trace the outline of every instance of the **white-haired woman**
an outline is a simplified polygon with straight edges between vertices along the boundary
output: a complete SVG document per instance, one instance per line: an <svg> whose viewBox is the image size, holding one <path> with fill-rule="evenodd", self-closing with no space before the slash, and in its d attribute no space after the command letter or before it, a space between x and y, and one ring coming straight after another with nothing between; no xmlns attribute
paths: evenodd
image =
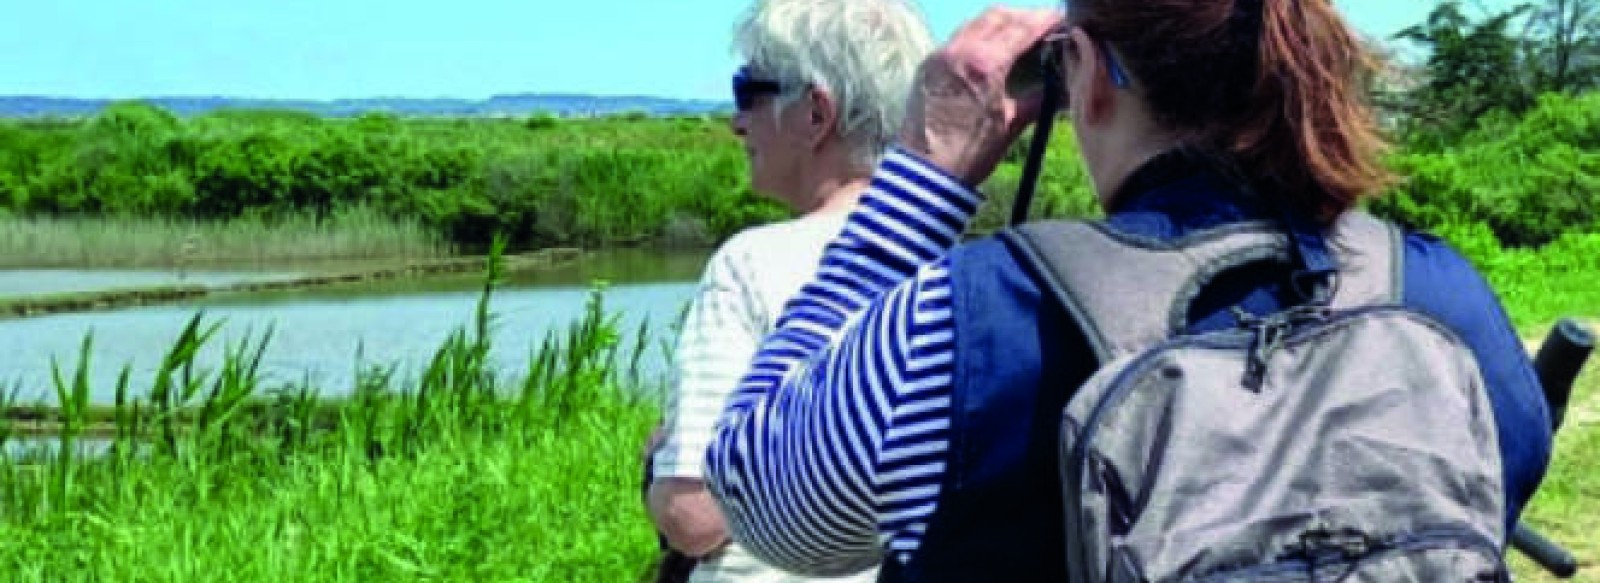
<svg viewBox="0 0 1600 583"><path fill-rule="evenodd" d="M770 582L807 580L762 564L728 538L725 524L703 481L703 460L715 423L763 337L773 329L785 303L817 269L824 246L839 232L885 150L897 135L906 99L920 64L934 46L920 13L905 0L758 0L744 15L736 29L735 48L746 62L732 80L737 111L731 125L747 150L754 191L788 205L798 216L792 220L746 229L727 240L709 260L678 341L676 378L650 460L653 477L647 501L652 519L673 549L699 559L690 580L696 582ZM876 577L874 568L855 575L835 581L869 581Z"/></svg>

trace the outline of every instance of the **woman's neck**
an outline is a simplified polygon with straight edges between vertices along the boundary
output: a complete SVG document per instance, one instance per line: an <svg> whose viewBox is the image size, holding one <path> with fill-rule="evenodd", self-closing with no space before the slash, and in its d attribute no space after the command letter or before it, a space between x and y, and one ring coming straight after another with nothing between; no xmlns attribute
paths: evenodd
<svg viewBox="0 0 1600 583"><path fill-rule="evenodd" d="M1212 167L1213 162L1209 160L1202 154L1183 147L1175 147L1148 153L1138 164L1127 170L1125 175L1103 208L1108 213L1114 212L1125 206L1145 192L1155 189L1164 184L1193 175Z"/></svg>
<svg viewBox="0 0 1600 583"><path fill-rule="evenodd" d="M861 197L870 184L870 179L863 177L853 176L847 178L822 181L813 191L815 193L807 200L811 203L804 208L797 209L802 217L834 215L846 213L855 208Z"/></svg>

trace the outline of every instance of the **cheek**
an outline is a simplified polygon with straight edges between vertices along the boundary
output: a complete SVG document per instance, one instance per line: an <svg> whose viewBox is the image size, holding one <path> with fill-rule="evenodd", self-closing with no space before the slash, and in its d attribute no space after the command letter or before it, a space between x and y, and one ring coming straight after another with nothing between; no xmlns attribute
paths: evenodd
<svg viewBox="0 0 1600 583"><path fill-rule="evenodd" d="M752 143L758 148L760 156L767 158L769 162L789 155L792 145L786 135L780 131L773 119L765 119L754 136L757 140Z"/></svg>
<svg viewBox="0 0 1600 583"><path fill-rule="evenodd" d="M750 132L753 143L764 149L771 148L778 145L781 137L776 130L775 123L768 112L758 112L754 114L750 124Z"/></svg>

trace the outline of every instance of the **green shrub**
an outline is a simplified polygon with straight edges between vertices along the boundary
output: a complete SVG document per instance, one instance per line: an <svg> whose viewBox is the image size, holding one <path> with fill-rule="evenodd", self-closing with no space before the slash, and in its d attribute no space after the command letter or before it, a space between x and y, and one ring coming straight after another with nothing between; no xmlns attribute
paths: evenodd
<svg viewBox="0 0 1600 583"><path fill-rule="evenodd" d="M1394 168L1407 179L1390 193L1371 204L1374 211L1412 225L1431 228L1446 224L1481 221L1490 227L1504 244L1515 246L1537 246L1553 240L1565 233L1596 229L1596 205L1600 203L1600 93L1577 97L1550 94L1541 99L1538 107L1519 119L1491 115L1458 146L1436 152L1400 153L1393 158Z"/></svg>
<svg viewBox="0 0 1600 583"><path fill-rule="evenodd" d="M457 243L479 247L501 232L516 246L631 244L673 235L682 240L687 225L717 241L753 224L784 218L789 211L750 190L746 158L725 116L648 117L637 112L594 119L559 119L542 113L525 119L424 119L372 114L353 119L323 119L295 111L229 110L183 119L143 104L123 103L83 121L0 122L0 205L18 214L117 214L225 220L242 216L327 215L342 207L359 206L406 220L417 219ZM1596 230L1600 188L1600 93L1583 96L1545 96L1526 116L1487 115L1457 144L1394 153L1389 162L1406 180L1369 205L1374 212L1423 229L1479 222L1506 246L1538 246L1567 233ZM1096 216L1100 212L1067 124L1058 125L1030 214L1034 218ZM987 196L972 231L989 232L1007 221L1027 141L1024 135L981 189Z"/></svg>

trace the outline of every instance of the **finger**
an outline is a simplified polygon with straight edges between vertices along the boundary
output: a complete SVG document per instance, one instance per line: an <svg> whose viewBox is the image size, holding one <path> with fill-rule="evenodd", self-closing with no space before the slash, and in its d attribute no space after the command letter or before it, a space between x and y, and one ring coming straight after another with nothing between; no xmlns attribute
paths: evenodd
<svg viewBox="0 0 1600 583"><path fill-rule="evenodd" d="M1012 114L1007 132L1009 137L1013 139L1020 134L1027 126L1036 122L1043 110L1043 88L1036 88L1023 95L1017 96L1012 99Z"/></svg>
<svg viewBox="0 0 1600 583"><path fill-rule="evenodd" d="M990 49L1010 58L1008 62L1013 61L1041 41L1052 32L1060 28L1065 21L1065 15L1058 10L1042 9L1014 12L993 35L988 43Z"/></svg>
<svg viewBox="0 0 1600 583"><path fill-rule="evenodd" d="M1047 9L1037 10L991 9L961 30L947 46L942 57L974 80L987 79L1003 79L1016 61L1064 22L1064 13Z"/></svg>

